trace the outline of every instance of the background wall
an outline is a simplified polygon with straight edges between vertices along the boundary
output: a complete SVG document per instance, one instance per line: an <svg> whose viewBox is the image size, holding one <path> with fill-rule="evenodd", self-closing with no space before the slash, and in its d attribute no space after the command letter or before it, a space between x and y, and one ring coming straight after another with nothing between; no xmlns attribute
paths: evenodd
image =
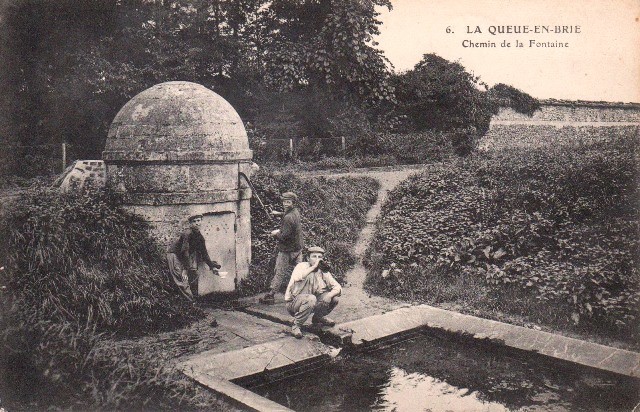
<svg viewBox="0 0 640 412"><path fill-rule="evenodd" d="M533 147L550 144L610 139L620 135L629 136L639 132L640 124L640 104L632 103L568 102L551 100L543 100L541 109L531 117L516 112L509 108L502 108L497 115L492 118L489 132L481 139L480 148L484 149L514 147Z"/></svg>

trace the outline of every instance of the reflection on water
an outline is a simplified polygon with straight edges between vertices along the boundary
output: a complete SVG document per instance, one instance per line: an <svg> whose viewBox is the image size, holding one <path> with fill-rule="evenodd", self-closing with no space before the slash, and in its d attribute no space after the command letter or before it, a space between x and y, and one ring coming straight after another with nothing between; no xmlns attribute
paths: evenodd
<svg viewBox="0 0 640 412"><path fill-rule="evenodd" d="M408 373L402 369L393 366L390 371L388 384L381 389L378 401L373 405L371 409L387 411L419 411L426 410L434 412L461 411L495 412L510 411L506 407L498 403L481 400L476 391L471 392L467 389L461 389L435 378L418 373Z"/></svg>
<svg viewBox="0 0 640 412"><path fill-rule="evenodd" d="M640 385L637 381L591 371L572 369L539 356L510 351L497 345L482 344L447 335L424 335L367 353L346 354L315 370L310 370L289 379L250 389L259 394L297 411L392 411L396 412L435 411L631 411L640 400Z"/></svg>

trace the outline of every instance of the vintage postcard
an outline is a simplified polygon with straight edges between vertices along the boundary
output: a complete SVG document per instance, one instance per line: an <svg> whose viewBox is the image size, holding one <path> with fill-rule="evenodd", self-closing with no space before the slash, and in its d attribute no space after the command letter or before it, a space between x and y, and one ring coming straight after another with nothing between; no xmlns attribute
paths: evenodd
<svg viewBox="0 0 640 412"><path fill-rule="evenodd" d="M640 0L0 0L0 412L53 410L392 411L640 411Z"/></svg>

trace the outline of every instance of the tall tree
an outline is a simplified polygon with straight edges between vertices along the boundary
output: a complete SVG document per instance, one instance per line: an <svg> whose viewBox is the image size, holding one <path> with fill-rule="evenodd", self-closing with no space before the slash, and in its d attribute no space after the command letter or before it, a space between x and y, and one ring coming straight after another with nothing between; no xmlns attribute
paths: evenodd
<svg viewBox="0 0 640 412"><path fill-rule="evenodd" d="M399 112L410 116L418 130L429 129L444 130L465 129L471 127L475 128L478 134L483 134L488 130L489 124L494 107L487 97L487 86L476 76L466 71L460 63L449 61L435 54L425 54L422 60L411 70L396 76L395 81Z"/></svg>
<svg viewBox="0 0 640 412"><path fill-rule="evenodd" d="M4 62L9 62L0 82L3 91L2 104L10 113L0 125L1 140L17 145L59 143L63 140L73 144L72 158L100 157L109 125L119 108L135 94L159 82L173 80L186 80L201 83L223 95L240 111L244 119L260 122L277 137L286 128L298 135L323 136L338 133L335 118L348 117L348 113L365 113L362 108L393 97L385 58L375 47L373 37L378 31L375 6L391 7L387 0L115 0L9 0L0 20L6 30L7 40L0 52Z"/></svg>
<svg viewBox="0 0 640 412"><path fill-rule="evenodd" d="M5 158L7 167L16 166L15 171L26 174L47 171L52 155L59 150L59 143L80 132L84 115L74 116L81 104L67 97L77 94L84 86L80 83L72 83L63 88L64 94L58 95L60 78L66 74L73 63L72 54L82 48L104 32L112 20L113 5L103 1L91 0L79 3L70 0L50 1L14 0L4 4L1 17L4 25L5 47L2 51L3 71L0 82L4 91L2 98L10 113L1 129L3 146L11 149L11 157Z"/></svg>
<svg viewBox="0 0 640 412"><path fill-rule="evenodd" d="M333 95L345 97L355 96L368 103L374 103L381 100L393 98L393 91L389 83L387 66L388 62L380 50L376 49L373 36L379 33L380 22L376 19L379 13L375 9L376 5L391 8L389 0L274 0L267 11L271 17L271 39L265 60L267 65L267 81L283 90L290 90L301 87L316 87L331 90Z"/></svg>

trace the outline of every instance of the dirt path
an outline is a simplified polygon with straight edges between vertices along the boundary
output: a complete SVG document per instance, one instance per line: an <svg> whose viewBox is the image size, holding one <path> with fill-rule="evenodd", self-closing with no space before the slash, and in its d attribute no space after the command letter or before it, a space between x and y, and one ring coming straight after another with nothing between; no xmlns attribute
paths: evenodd
<svg viewBox="0 0 640 412"><path fill-rule="evenodd" d="M381 207L386 200L388 192L411 175L423 171L427 166L418 167L413 166L404 168L395 168L391 170L367 170L342 173L322 174L322 176L333 178L366 176L376 179L381 183L376 203L371 207L366 216L366 223L359 236L354 247L354 253L357 258L357 262L353 268L346 273L343 293L338 306L332 316L336 318L336 321L343 322L374 315L409 305L403 302L398 302L385 298L369 295L363 288L366 277L366 270L362 262L365 252L373 238L375 227L375 222L381 211Z"/></svg>
<svg viewBox="0 0 640 412"><path fill-rule="evenodd" d="M376 202L367 213L365 226L359 236L354 248L354 254L359 259L354 268L348 272L346 277L349 287L356 287L362 289L363 285L365 272L362 263L363 256L373 237L375 226L375 222L381 211L382 206L386 200L388 192L394 188L401 182L419 171L415 169L383 172L366 172L359 174L352 174L349 176L366 176L371 177L379 181L381 185L378 193L378 197Z"/></svg>
<svg viewBox="0 0 640 412"><path fill-rule="evenodd" d="M387 193L411 175L427 169L428 165L360 169L346 172L342 171L326 171L304 172L297 173L296 176L301 178L324 177L328 179L346 177L372 177L380 182L377 201L369 210L366 216L366 224L360 233L354 246L353 252L357 259L355 266L346 273L340 303L331 314L331 318L340 323L347 322L384 313L391 310L410 306L410 303L397 301L382 297L369 295L363 287L366 276L366 271L362 262L364 254L370 243L374 234L376 220L387 197ZM285 309L282 296L278 293L275 305L262 305L257 302L257 296L243 300L250 305L252 313L286 324L291 320Z"/></svg>

